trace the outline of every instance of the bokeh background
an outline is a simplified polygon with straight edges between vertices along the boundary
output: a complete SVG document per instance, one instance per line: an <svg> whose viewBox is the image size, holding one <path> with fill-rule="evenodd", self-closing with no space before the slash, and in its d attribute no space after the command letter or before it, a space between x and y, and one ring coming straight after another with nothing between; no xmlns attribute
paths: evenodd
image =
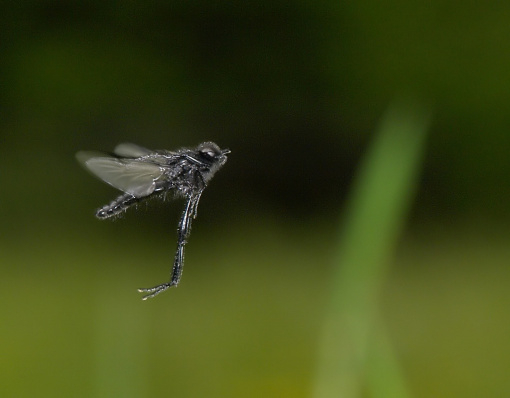
<svg viewBox="0 0 510 398"><path fill-rule="evenodd" d="M510 267L510 155L510 3L439 1L143 1L21 1L0 4L0 219L0 397L322 397L315 387L321 377L324 328L336 289L332 275L342 275L341 249L353 194L353 186L392 103L409 98L429 115L422 128L427 132L394 243L388 250L386 267L375 293L374 316L386 331L388 368L397 369L401 397L510 397ZM187 249L182 285L143 303L135 288L155 285L169 278L182 202L151 202L113 222L94 219L94 210L112 200L118 192L87 174L73 158L78 150L111 150L119 142L132 142L151 148L192 146L209 139L233 151L204 194ZM384 396L371 387L374 375L360 365L356 396ZM374 231L360 250L371 252ZM343 396L333 389L328 396Z"/></svg>

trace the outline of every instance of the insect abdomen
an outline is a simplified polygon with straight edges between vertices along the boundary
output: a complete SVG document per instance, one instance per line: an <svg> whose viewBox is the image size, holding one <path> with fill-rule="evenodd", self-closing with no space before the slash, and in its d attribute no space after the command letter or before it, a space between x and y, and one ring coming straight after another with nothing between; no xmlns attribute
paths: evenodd
<svg viewBox="0 0 510 398"><path fill-rule="evenodd" d="M118 197L109 204L104 206L96 212L96 217L102 219L108 218L114 216L115 216L124 211L129 207L135 203L139 201L139 199L128 193L124 193Z"/></svg>

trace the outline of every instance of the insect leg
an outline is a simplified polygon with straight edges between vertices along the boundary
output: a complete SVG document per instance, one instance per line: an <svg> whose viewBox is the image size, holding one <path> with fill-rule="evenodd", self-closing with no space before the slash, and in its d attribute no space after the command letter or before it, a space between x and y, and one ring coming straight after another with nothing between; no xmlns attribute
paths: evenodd
<svg viewBox="0 0 510 398"><path fill-rule="evenodd" d="M190 214L193 219L195 219L197 216L197 210L199 201L203 191L201 190L193 196L193 200L192 207Z"/></svg>
<svg viewBox="0 0 510 398"><path fill-rule="evenodd" d="M138 289L139 292L150 293L143 297L143 300L154 297L173 286L177 286L181 277L184 258L184 248L191 229L191 222L193 218L193 213L197 208L200 195L195 194L189 197L179 223L178 232L178 243L171 275L170 282L164 283L151 288L142 288Z"/></svg>
<svg viewBox="0 0 510 398"><path fill-rule="evenodd" d="M197 190L193 195L193 206L191 210L191 214L193 219L197 218L197 211L198 203L202 194L202 193L206 186L206 183L201 172L197 171L194 175L195 183L196 188L197 186Z"/></svg>

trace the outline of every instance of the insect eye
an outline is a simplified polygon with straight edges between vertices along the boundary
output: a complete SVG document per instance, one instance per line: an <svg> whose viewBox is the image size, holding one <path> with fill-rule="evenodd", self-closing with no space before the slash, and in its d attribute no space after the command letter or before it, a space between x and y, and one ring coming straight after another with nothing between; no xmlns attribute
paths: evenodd
<svg viewBox="0 0 510 398"><path fill-rule="evenodd" d="M212 159L214 158L215 154L212 150L202 150L201 153L206 157Z"/></svg>

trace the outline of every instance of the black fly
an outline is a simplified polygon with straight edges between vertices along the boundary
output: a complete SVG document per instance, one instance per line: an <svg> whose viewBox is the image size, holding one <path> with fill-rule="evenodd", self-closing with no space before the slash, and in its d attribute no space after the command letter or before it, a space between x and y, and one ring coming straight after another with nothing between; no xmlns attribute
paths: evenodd
<svg viewBox="0 0 510 398"><path fill-rule="evenodd" d="M154 151L129 143L119 144L114 150L113 155L91 152L77 152L77 159L92 173L107 183L123 192L120 196L97 211L96 216L103 219L118 215L134 204L155 196L173 192L176 196L186 198L186 204L178 226L178 243L171 275L170 281L151 288L142 288L137 290L148 294L143 297L144 300L155 296L173 286L177 286L181 277L184 257L184 247L190 234L191 222L197 215L197 207L202 193L215 173L227 160L228 149L221 150L214 142L204 142L193 149L183 148L176 151L158 150Z"/></svg>

